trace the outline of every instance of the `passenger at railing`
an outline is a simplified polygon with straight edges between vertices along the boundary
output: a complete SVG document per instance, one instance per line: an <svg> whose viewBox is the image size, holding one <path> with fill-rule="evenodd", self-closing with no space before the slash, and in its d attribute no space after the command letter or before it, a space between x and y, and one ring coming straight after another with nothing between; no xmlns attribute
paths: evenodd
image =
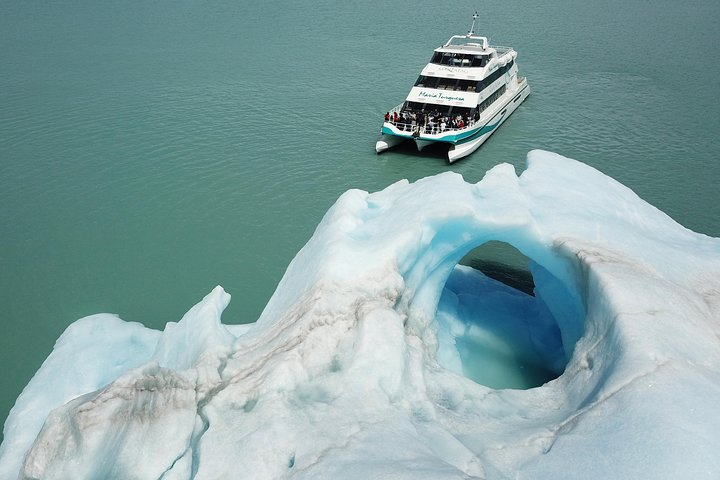
<svg viewBox="0 0 720 480"><path fill-rule="evenodd" d="M413 130L415 123L415 116L412 112L408 112L404 114L404 120L406 128L404 129L408 131Z"/></svg>
<svg viewBox="0 0 720 480"><path fill-rule="evenodd" d="M441 114L436 110L432 112L399 111L389 112L385 114L386 121L394 124L402 131L422 132L435 134L447 131L462 129L473 125L479 121L480 115L476 110L471 116L465 113L450 116Z"/></svg>
<svg viewBox="0 0 720 480"><path fill-rule="evenodd" d="M433 134L435 129L434 117L430 117L426 127L426 133L430 133Z"/></svg>

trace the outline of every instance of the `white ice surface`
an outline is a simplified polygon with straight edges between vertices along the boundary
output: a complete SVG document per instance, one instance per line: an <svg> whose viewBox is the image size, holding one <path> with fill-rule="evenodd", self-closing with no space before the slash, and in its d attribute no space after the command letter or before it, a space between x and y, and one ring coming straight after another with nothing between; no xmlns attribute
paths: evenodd
<svg viewBox="0 0 720 480"><path fill-rule="evenodd" d="M533 151L528 156L528 169L518 177L511 165L497 165L475 186L452 172L410 183L401 181L376 194L349 190L331 207L308 244L297 254L259 320L251 326L224 326L219 319L230 298L219 286L182 318L160 333L106 314L87 317L71 325L18 399L7 420L0 452L0 479L33 478L203 479L340 478L346 479L545 478L720 478L720 249L720 241L687 230L618 183L584 164L547 152ZM531 259L536 295L524 295L456 264L468 251L490 240L508 242ZM536 389L495 389L475 382L506 381L529 367L562 375Z"/></svg>

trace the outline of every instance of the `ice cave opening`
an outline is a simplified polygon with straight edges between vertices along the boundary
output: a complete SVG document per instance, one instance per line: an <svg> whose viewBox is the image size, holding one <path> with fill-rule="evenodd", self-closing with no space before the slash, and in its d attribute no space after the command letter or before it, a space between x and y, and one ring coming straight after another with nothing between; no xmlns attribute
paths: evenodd
<svg viewBox="0 0 720 480"><path fill-rule="evenodd" d="M453 269L442 290L436 313L438 337L438 360L441 365L482 385L495 389L528 389L540 386L562 374L572 354L575 344L582 334L585 312L576 289L566 280L558 277L508 243L500 241L488 241L466 253Z"/></svg>

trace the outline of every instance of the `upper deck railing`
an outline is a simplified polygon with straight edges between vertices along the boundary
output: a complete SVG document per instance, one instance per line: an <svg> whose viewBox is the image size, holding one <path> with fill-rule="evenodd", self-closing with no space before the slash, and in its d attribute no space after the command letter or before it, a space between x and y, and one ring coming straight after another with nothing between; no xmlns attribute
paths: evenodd
<svg viewBox="0 0 720 480"><path fill-rule="evenodd" d="M481 48L483 50L487 50L488 46L489 46L487 37L476 36L469 34L465 35L455 35L450 38L442 47L451 47L456 46L458 47L469 46L477 48ZM464 42L461 44L454 44L452 40L461 40ZM472 42L468 40L473 40Z"/></svg>

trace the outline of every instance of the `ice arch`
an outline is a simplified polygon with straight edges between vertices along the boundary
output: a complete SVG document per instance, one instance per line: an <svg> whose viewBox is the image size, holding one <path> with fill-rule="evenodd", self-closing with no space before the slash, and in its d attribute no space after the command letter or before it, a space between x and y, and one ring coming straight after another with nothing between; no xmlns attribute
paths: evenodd
<svg viewBox="0 0 720 480"><path fill-rule="evenodd" d="M497 388L528 388L538 386L561 375L583 330L585 311L581 293L585 288L579 282L577 260L542 244L534 232L534 225L530 222L506 232L494 224L490 230L482 220L485 212L481 209L472 216L462 215L460 219L445 219L426 235L428 244L421 255L403 275L413 299L407 300L409 317L416 322L415 326L426 332L425 345L438 342L437 359L441 365L487 386ZM489 278L474 269L457 265L460 259L477 246L496 241L507 242L522 252L530 252L530 268L535 284L535 296L529 296ZM436 322L429 322L428 318L435 318Z"/></svg>
<svg viewBox="0 0 720 480"><path fill-rule="evenodd" d="M585 311L583 295L584 287L576 256L553 240L554 231L546 232L538 223L533 210L537 208L520 193L521 183L510 164L495 167L478 185L468 185L456 174L447 174L411 185L401 182L368 198L363 210L353 212L356 223L344 234L354 239L353 246L357 249L370 232L382 231L393 251L386 254L397 263L397 273L401 274L402 288L395 309L404 316L407 327L421 337L428 357L436 356L440 364L457 372L463 371L463 356L473 348L484 348L482 342L462 348L461 342L470 342L484 336L487 341L489 331L479 332L465 312L481 305L481 297L471 298L469 285L495 300L489 307L500 314L494 320L495 333L504 328L504 338L511 337L512 344L503 346L525 358L524 367L531 365L540 366L549 380L561 374L583 330ZM510 244L531 259L531 271L536 284L536 297L526 304L508 288L504 290L457 266L462 257L475 247L494 241ZM411 189L423 200L421 212L413 211L416 207L401 191ZM347 208L354 199L355 192L348 192L335 208ZM531 383L507 383L492 381L487 386L536 386ZM438 183L445 183L440 195L434 189ZM363 267L372 266L372 260L364 259ZM331 212L325 222L336 223ZM376 256L381 259L386 255L381 248ZM467 331L470 335L460 335L460 329ZM502 309L517 311L515 315ZM469 374L481 383L482 379Z"/></svg>
<svg viewBox="0 0 720 480"><path fill-rule="evenodd" d="M583 323L584 308L571 302L572 294L562 291L562 286L541 267L528 259L510 245L498 242L488 242L473 252L471 267L460 263L453 269L443 289L436 316L439 343L438 362L456 373L460 373L480 384L493 388L530 388L539 386L562 375L574 345L565 346L562 341L562 332L553 312L559 312L572 321L569 328L574 329ZM559 302L552 309L547 305L548 286L552 282L560 288L561 297L553 289L550 302ZM538 276L540 282L536 287L532 271ZM575 338L566 334L566 341ZM484 263L492 259L492 264Z"/></svg>

